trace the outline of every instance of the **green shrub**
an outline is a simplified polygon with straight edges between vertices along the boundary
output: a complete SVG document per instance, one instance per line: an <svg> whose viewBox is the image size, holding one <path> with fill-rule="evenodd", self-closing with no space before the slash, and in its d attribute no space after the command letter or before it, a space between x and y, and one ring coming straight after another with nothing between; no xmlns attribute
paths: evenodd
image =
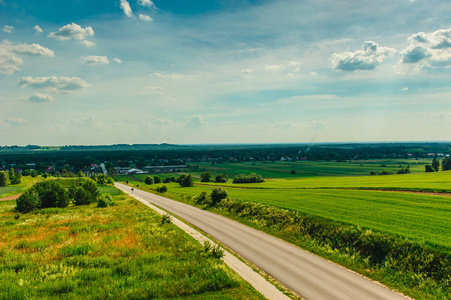
<svg viewBox="0 0 451 300"><path fill-rule="evenodd" d="M211 173L209 172L204 172L200 174L201 178L201 182L210 182L212 177Z"/></svg>
<svg viewBox="0 0 451 300"><path fill-rule="evenodd" d="M228 176L225 174L218 174L215 179L215 182L222 183L226 183L228 180Z"/></svg>
<svg viewBox="0 0 451 300"><path fill-rule="evenodd" d="M163 225L171 223L171 216L169 214L165 213L166 214L161 215L161 225Z"/></svg>
<svg viewBox="0 0 451 300"><path fill-rule="evenodd" d="M214 188L212 191L211 196L212 204L213 206L220 202L222 200L226 198L227 197L227 193L226 191L221 189L222 188Z"/></svg>
<svg viewBox="0 0 451 300"><path fill-rule="evenodd" d="M154 178L154 183L156 184L161 183L161 178L158 176L154 176L153 180Z"/></svg>
<svg viewBox="0 0 451 300"><path fill-rule="evenodd" d="M180 182L178 183L183 187L192 187L194 184L193 179L191 175L192 174L186 175L183 174L179 179Z"/></svg>
<svg viewBox="0 0 451 300"><path fill-rule="evenodd" d="M114 206L115 204L112 199L110 195L106 194L107 195L100 195L102 196L98 199L97 206L98 208L102 208L110 206Z"/></svg>
<svg viewBox="0 0 451 300"><path fill-rule="evenodd" d="M384 169L385 170L381 170L379 173L378 171L378 175L392 175L393 173L393 171Z"/></svg>
<svg viewBox="0 0 451 300"><path fill-rule="evenodd" d="M85 189L80 186L75 188L75 192L73 198L75 205L86 205L91 203L91 196Z"/></svg>
<svg viewBox="0 0 451 300"><path fill-rule="evenodd" d="M203 204L205 203L207 199L206 192L202 192L196 199L196 203L199 204Z"/></svg>
<svg viewBox="0 0 451 300"><path fill-rule="evenodd" d="M35 210L39 208L40 206L40 200L38 195L35 191L30 189L31 190L28 190L19 197L16 201L16 210L22 213L27 213Z"/></svg>
<svg viewBox="0 0 451 300"><path fill-rule="evenodd" d="M167 191L168 189L166 185L164 185L160 187L158 189L157 187L157 192L162 193L168 192Z"/></svg>
<svg viewBox="0 0 451 300"><path fill-rule="evenodd" d="M249 175L243 175L241 174L234 177L233 182L234 183L259 183L264 182L264 180L260 174L252 173L247 174Z"/></svg>
<svg viewBox="0 0 451 300"><path fill-rule="evenodd" d="M154 183L154 179L152 177L148 176L145 178L145 184L150 185Z"/></svg>

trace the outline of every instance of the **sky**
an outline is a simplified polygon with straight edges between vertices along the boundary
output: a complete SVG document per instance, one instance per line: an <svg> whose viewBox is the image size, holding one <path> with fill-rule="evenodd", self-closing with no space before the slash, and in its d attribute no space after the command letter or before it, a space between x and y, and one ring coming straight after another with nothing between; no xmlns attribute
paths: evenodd
<svg viewBox="0 0 451 300"><path fill-rule="evenodd" d="M327 142L429 141L451 141L451 2L447 0L350 0L342 1L320 0L172 0L0 0L0 145L82 145L151 143L197 144L232 143L304 143Z"/></svg>

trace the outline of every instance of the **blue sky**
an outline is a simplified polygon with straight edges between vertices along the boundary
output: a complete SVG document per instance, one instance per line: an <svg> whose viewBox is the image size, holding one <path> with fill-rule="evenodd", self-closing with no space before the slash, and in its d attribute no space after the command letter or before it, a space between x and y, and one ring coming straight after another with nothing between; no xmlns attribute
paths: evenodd
<svg viewBox="0 0 451 300"><path fill-rule="evenodd" d="M135 143L276 143L451 140L451 3L447 1L421 0L372 1L286 0L225 1L161 0L70 0L64 1L0 0L0 145L27 144L52 145Z"/></svg>

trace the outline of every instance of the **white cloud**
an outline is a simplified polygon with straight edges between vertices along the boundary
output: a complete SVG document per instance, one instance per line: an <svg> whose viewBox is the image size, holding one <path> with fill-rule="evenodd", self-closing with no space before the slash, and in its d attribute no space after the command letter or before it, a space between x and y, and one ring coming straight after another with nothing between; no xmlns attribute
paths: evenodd
<svg viewBox="0 0 451 300"><path fill-rule="evenodd" d="M404 92L408 91L408 87L404 87L400 90Z"/></svg>
<svg viewBox="0 0 451 300"><path fill-rule="evenodd" d="M33 27L35 30L37 35L38 34L43 32L42 28L38 25L36 25Z"/></svg>
<svg viewBox="0 0 451 300"><path fill-rule="evenodd" d="M191 128L198 128L205 127L207 126L207 122L204 121L201 116L191 116L189 120L186 125L186 127Z"/></svg>
<svg viewBox="0 0 451 300"><path fill-rule="evenodd" d="M250 68L246 69L242 69L240 73L246 75L248 75L254 73L254 70Z"/></svg>
<svg viewBox="0 0 451 300"><path fill-rule="evenodd" d="M334 71L335 70L352 71L361 70L373 70L378 65L383 62L386 57L395 53L394 49L385 47L381 47L376 43L372 41L365 41L362 47L362 50L358 50L354 52L350 52L334 53L332 56L332 63Z"/></svg>
<svg viewBox="0 0 451 300"><path fill-rule="evenodd" d="M131 8L128 2L129 1L123 0L120 1L120 6L124 13L127 17L132 17L133 15Z"/></svg>
<svg viewBox="0 0 451 300"><path fill-rule="evenodd" d="M143 20L144 21L153 21L153 20L150 16L142 14L139 14L139 19Z"/></svg>
<svg viewBox="0 0 451 300"><path fill-rule="evenodd" d="M85 81L78 77L58 77L53 76L49 77L23 77L21 81L19 81L19 87L28 87L40 89L47 89L64 92L71 92L79 90L83 90L89 86Z"/></svg>
<svg viewBox="0 0 451 300"><path fill-rule="evenodd" d="M28 121L20 118L14 117L10 117L12 118L8 118L4 121L10 125L15 126L22 126L26 124L27 122Z"/></svg>
<svg viewBox="0 0 451 300"><path fill-rule="evenodd" d="M144 6L148 7L152 7L155 8L155 6L153 2L154 1L148 0L138 0L138 4Z"/></svg>
<svg viewBox="0 0 451 300"><path fill-rule="evenodd" d="M155 77L157 77L162 79L179 80L177 79L184 80L192 80L200 77L196 75L188 75L177 73L164 74L158 73L153 73L149 75Z"/></svg>
<svg viewBox="0 0 451 300"><path fill-rule="evenodd" d="M100 64L109 64L109 60L108 59L106 56L84 56L86 57L81 57L84 64L88 65L89 66L94 66Z"/></svg>
<svg viewBox="0 0 451 300"><path fill-rule="evenodd" d="M322 121L312 121L308 126L309 129L322 130L326 128L326 123Z"/></svg>
<svg viewBox="0 0 451 300"><path fill-rule="evenodd" d="M122 60L118 58L113 58L113 61L120 64L122 63Z"/></svg>
<svg viewBox="0 0 451 300"><path fill-rule="evenodd" d="M82 127L92 127L94 124L94 119L91 117L87 117L89 118L85 118L75 119L71 120L71 124L75 126Z"/></svg>
<svg viewBox="0 0 451 300"><path fill-rule="evenodd" d="M11 32L15 29L14 28L13 26L5 25L4 24L3 31L7 33L13 33Z"/></svg>
<svg viewBox="0 0 451 300"><path fill-rule="evenodd" d="M28 101L33 102L52 102L55 100L52 96L45 94L37 93L35 93L27 99Z"/></svg>
<svg viewBox="0 0 451 300"><path fill-rule="evenodd" d="M19 67L23 65L23 61L20 55L40 56L53 57L54 55L53 51L38 44L23 44L15 45L11 44L8 40L3 40L0 44L0 74L12 75L16 71L20 70Z"/></svg>
<svg viewBox="0 0 451 300"><path fill-rule="evenodd" d="M421 32L411 35L408 40L410 45L400 53L402 57L399 63L406 64L418 64L418 69L430 67L446 67L451 66L451 28L449 29L440 29L434 32L428 33Z"/></svg>
<svg viewBox="0 0 451 300"><path fill-rule="evenodd" d="M0 45L0 73L8 75L11 75L16 71L20 70L19 66L23 65L23 61L17 54L12 51L12 47L14 47L6 40L4 40Z"/></svg>
<svg viewBox="0 0 451 300"><path fill-rule="evenodd" d="M87 40L84 40L80 42L80 44L88 48L91 47L95 46L95 43L92 42Z"/></svg>
<svg viewBox="0 0 451 300"><path fill-rule="evenodd" d="M284 69L286 67L283 65L269 65L265 66L266 71L267 70L276 71Z"/></svg>
<svg viewBox="0 0 451 300"><path fill-rule="evenodd" d="M17 54L20 54L34 56L38 56L53 57L55 56L53 51L38 44L32 43L34 44L29 44L23 43L25 44L21 44L13 46L12 47L12 51Z"/></svg>
<svg viewBox="0 0 451 300"><path fill-rule="evenodd" d="M93 31L92 27L88 27L84 28L75 23L71 23L64 26L59 29L58 32L53 32L49 34L49 36L61 41L66 40L74 39L81 40L85 40L85 39L94 35L94 31Z"/></svg>

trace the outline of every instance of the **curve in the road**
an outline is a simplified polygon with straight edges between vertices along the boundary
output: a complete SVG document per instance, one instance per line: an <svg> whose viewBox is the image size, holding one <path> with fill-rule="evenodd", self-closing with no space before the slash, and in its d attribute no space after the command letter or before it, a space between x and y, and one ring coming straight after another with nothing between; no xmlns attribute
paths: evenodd
<svg viewBox="0 0 451 300"><path fill-rule="evenodd" d="M404 296L346 269L286 242L222 216L179 202L140 190L134 189L134 194L147 201L183 219L194 226L205 232L237 253L245 259L251 262L292 290L306 299L341 299L345 300L354 299L368 300L373 299L409 299ZM122 184L116 183L121 189L130 192L130 187Z"/></svg>

